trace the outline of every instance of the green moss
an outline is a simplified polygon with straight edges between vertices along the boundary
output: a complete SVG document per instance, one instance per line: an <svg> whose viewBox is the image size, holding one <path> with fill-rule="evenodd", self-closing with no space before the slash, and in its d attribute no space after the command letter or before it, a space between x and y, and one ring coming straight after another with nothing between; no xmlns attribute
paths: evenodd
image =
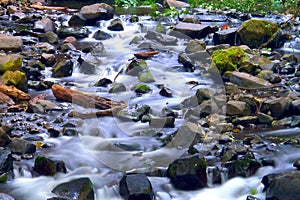
<svg viewBox="0 0 300 200"><path fill-rule="evenodd" d="M156 82L155 81L155 80L151 72L149 71L145 71L138 74L139 81L146 83Z"/></svg>
<svg viewBox="0 0 300 200"><path fill-rule="evenodd" d="M275 33L279 30L278 24L265 20L251 19L243 23L239 31L239 35L243 43L247 45L251 48L255 48L259 47L262 43L269 41L268 40L276 35Z"/></svg>
<svg viewBox="0 0 300 200"><path fill-rule="evenodd" d="M0 183L5 183L6 182L8 178L8 174L6 173L4 173L0 175Z"/></svg>
<svg viewBox="0 0 300 200"><path fill-rule="evenodd" d="M26 74L20 71L7 71L3 74L2 79L4 83L4 84L8 85L12 85L16 87L21 90L26 91L27 91L27 87L28 87L27 83L27 79Z"/></svg>
<svg viewBox="0 0 300 200"><path fill-rule="evenodd" d="M18 58L14 60L10 60L2 64L2 66L0 68L0 72L11 71L13 71L21 68L22 66L22 59L20 58Z"/></svg>
<svg viewBox="0 0 300 200"><path fill-rule="evenodd" d="M145 84L140 83L135 85L134 85L132 89L137 93L147 93L151 91L150 87L149 86Z"/></svg>
<svg viewBox="0 0 300 200"><path fill-rule="evenodd" d="M223 74L227 71L234 71L248 60L249 56L246 54L245 53L243 49L239 47L234 46L228 49L217 50L213 52L212 57L212 63L210 68L212 69L215 67L218 69L221 74Z"/></svg>

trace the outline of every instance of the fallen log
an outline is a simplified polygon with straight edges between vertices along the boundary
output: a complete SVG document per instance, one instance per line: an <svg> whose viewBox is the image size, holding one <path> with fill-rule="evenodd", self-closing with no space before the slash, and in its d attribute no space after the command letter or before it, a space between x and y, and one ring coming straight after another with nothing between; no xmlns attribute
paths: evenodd
<svg viewBox="0 0 300 200"><path fill-rule="evenodd" d="M135 57L139 59L145 59L150 58L157 54L159 54L159 53L158 51L154 51L150 50L148 51L138 52L134 54Z"/></svg>
<svg viewBox="0 0 300 200"><path fill-rule="evenodd" d="M112 110L117 109L121 109L126 107L126 104L123 102L114 101L110 99L97 96L92 94L88 94L81 91L69 89L55 83L52 87L52 92L56 98L58 100L73 103L82 106L86 108L94 108L106 111L107 112L102 112L103 114L112 113Z"/></svg>
<svg viewBox="0 0 300 200"><path fill-rule="evenodd" d="M14 86L8 86L4 84L0 84L0 92L1 92L10 97L17 98L15 99L22 100L29 100L31 98L30 95L18 89Z"/></svg>
<svg viewBox="0 0 300 200"><path fill-rule="evenodd" d="M51 10L62 11L66 11L67 13L68 9L67 7L62 7L48 6L40 5L36 4L34 5L30 5L30 7L38 10Z"/></svg>

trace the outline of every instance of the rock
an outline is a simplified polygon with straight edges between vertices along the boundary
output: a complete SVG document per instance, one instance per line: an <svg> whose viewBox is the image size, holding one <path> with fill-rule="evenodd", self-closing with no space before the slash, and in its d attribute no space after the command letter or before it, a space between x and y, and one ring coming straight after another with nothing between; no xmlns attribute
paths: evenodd
<svg viewBox="0 0 300 200"><path fill-rule="evenodd" d="M104 40L112 38L113 37L109 34L101 30L97 30L99 31L96 31L93 37L94 38L97 40Z"/></svg>
<svg viewBox="0 0 300 200"><path fill-rule="evenodd" d="M241 125L255 124L257 122L257 118L259 117L255 116L242 116L244 117L240 117L236 118L232 121L234 124Z"/></svg>
<svg viewBox="0 0 300 200"><path fill-rule="evenodd" d="M163 3L164 7L167 8L175 7L176 8L188 8L191 6L187 3L182 1L174 0L164 0Z"/></svg>
<svg viewBox="0 0 300 200"><path fill-rule="evenodd" d="M128 174L123 176L119 183L119 191L120 195L125 199L136 200L144 199L142 200L150 200L155 199L154 193L152 189L152 186L150 182L145 174Z"/></svg>
<svg viewBox="0 0 300 200"><path fill-rule="evenodd" d="M62 172L62 173L66 173L66 170L65 165L63 161L53 161L43 156L37 156L35 160L34 166L33 169L36 172L40 175L49 176L53 176L57 173Z"/></svg>
<svg viewBox="0 0 300 200"><path fill-rule="evenodd" d="M270 38L274 37L273 42L272 42L267 46L272 47L279 47L284 44L278 41L281 39L282 40L283 38L281 33L277 24L266 20L252 19L245 21L237 31L240 39L241 43L247 45L251 48L256 48L260 47L263 43L267 42ZM276 35L275 37L272 35Z"/></svg>
<svg viewBox="0 0 300 200"><path fill-rule="evenodd" d="M12 36L4 34L0 34L0 50L9 51L21 51L23 47L23 41L21 37L17 36Z"/></svg>
<svg viewBox="0 0 300 200"><path fill-rule="evenodd" d="M167 177L169 177L171 181L175 188L183 190L194 190L202 188L207 186L207 178L206 169L207 165L205 159L201 157L200 159L198 155L194 155L188 157L180 158L176 160L172 163L169 166L167 170Z"/></svg>
<svg viewBox="0 0 300 200"><path fill-rule="evenodd" d="M83 200L94 200L95 198L94 190L93 188L93 184L89 178L79 178L77 179L71 180L71 181L60 184L54 188L51 192L62 198L72 199Z"/></svg>
<svg viewBox="0 0 300 200"><path fill-rule="evenodd" d="M36 146L33 144L25 140L17 138L12 138L11 141L8 146L12 153L23 154L31 154L36 152Z"/></svg>
<svg viewBox="0 0 300 200"><path fill-rule="evenodd" d="M58 62L53 66L52 70L52 74L51 76L55 78L59 78L64 77L71 76L73 71L73 62L70 60L62 60Z"/></svg>
<svg viewBox="0 0 300 200"><path fill-rule="evenodd" d="M297 100L293 100L291 103L291 110L292 110L297 114L299 114L300 112L300 99L295 99Z"/></svg>
<svg viewBox="0 0 300 200"><path fill-rule="evenodd" d="M138 74L138 78L140 82L147 83L155 82L155 80L151 72L147 70L139 73Z"/></svg>
<svg viewBox="0 0 300 200"><path fill-rule="evenodd" d="M1 78L4 84L8 85L12 85L21 90L25 92L27 92L28 88L27 79L26 74L20 71L6 71Z"/></svg>
<svg viewBox="0 0 300 200"><path fill-rule="evenodd" d="M228 179L239 176L245 177L249 177L255 174L257 170L261 167L261 165L257 160L249 158L243 158L238 160L226 162L224 163L224 167L228 168Z"/></svg>
<svg viewBox="0 0 300 200"><path fill-rule="evenodd" d="M46 17L40 20L35 22L34 25L33 29L34 31L43 32L45 33L50 31L53 32L55 27L54 22L50 19Z"/></svg>
<svg viewBox="0 0 300 200"><path fill-rule="evenodd" d="M2 127L0 127L0 147L6 147L11 141L11 140L8 134L4 131Z"/></svg>
<svg viewBox="0 0 300 200"><path fill-rule="evenodd" d="M50 44L54 44L58 43L58 35L51 31L49 31L45 33L40 36L39 36L41 40L41 42L46 42Z"/></svg>
<svg viewBox="0 0 300 200"><path fill-rule="evenodd" d="M96 22L100 20L108 20L113 18L114 14L114 9L110 5L103 3L98 3L90 5L86 6L83 6L80 11L81 16L87 20L85 24L86 25L95 25Z"/></svg>
<svg viewBox="0 0 300 200"><path fill-rule="evenodd" d="M63 43L58 49L60 52L65 53L69 51L75 51L76 50L75 46L71 43Z"/></svg>
<svg viewBox="0 0 300 200"><path fill-rule="evenodd" d="M256 77L246 73L240 72L234 71L236 72L232 72L229 76L229 80L233 83L239 86L239 87L250 88L254 89L257 88L267 88L271 87L271 84L267 81L263 79Z"/></svg>
<svg viewBox="0 0 300 200"><path fill-rule="evenodd" d="M45 64L47 66L52 66L54 63L55 65L56 59L54 54L43 53L41 56L41 63Z"/></svg>
<svg viewBox="0 0 300 200"><path fill-rule="evenodd" d="M110 87L109 93L114 93L125 92L127 90L125 85L122 83L114 83L111 88Z"/></svg>
<svg viewBox="0 0 300 200"><path fill-rule="evenodd" d="M125 73L126 71L126 74L135 76L139 74L141 72L148 69L148 67L146 61L138 59L136 59L132 61L127 67Z"/></svg>
<svg viewBox="0 0 300 200"><path fill-rule="evenodd" d="M0 199L3 200L14 200L16 199L7 194L1 193L0 194Z"/></svg>
<svg viewBox="0 0 300 200"><path fill-rule="evenodd" d="M149 86L145 84L140 83L135 85L132 87L132 91L133 90L137 93L143 93L141 94L147 93L151 91L152 91Z"/></svg>
<svg viewBox="0 0 300 200"><path fill-rule="evenodd" d="M215 125L216 129L217 132L219 133L223 133L232 131L234 127L232 123L228 123L222 122L220 123L219 123Z"/></svg>
<svg viewBox="0 0 300 200"><path fill-rule="evenodd" d="M286 172L279 174L270 174L266 176L263 177L262 182L265 186L266 194L266 200L277 199L292 200L296 200L300 199L300 171L289 171L291 172Z"/></svg>
<svg viewBox="0 0 300 200"><path fill-rule="evenodd" d="M234 71L238 69L240 67L247 61L249 57L244 51L241 47L234 46L228 49L219 50L215 50L212 55L212 62L210 67L209 70L215 72L219 72L223 74L227 71Z"/></svg>
<svg viewBox="0 0 300 200"><path fill-rule="evenodd" d="M138 104L134 106L129 106L125 109L122 110L117 113L117 117L124 120L128 120L136 122L141 120L144 115L148 115L149 114L151 109L150 106L143 104Z"/></svg>
<svg viewBox="0 0 300 200"><path fill-rule="evenodd" d="M63 41L63 43L74 43L78 40L76 38L72 36L70 36L66 37Z"/></svg>
<svg viewBox="0 0 300 200"><path fill-rule="evenodd" d="M17 54L7 54L9 55L4 55L0 57L0 73L4 73L6 71L14 71L20 69L22 66L22 56L21 56Z"/></svg>
<svg viewBox="0 0 300 200"><path fill-rule="evenodd" d="M254 65L256 65L263 70L272 70L274 68L275 64L275 63L268 59L261 56L254 56L252 57L247 61Z"/></svg>
<svg viewBox="0 0 300 200"><path fill-rule="evenodd" d="M263 70L261 71L257 74L258 79L259 78L261 78L267 81L269 81L272 75L273 75L273 71L269 70ZM274 81L273 82L274 84Z"/></svg>
<svg viewBox="0 0 300 200"><path fill-rule="evenodd" d="M228 44L219 44L221 45L216 45L207 47L206 49L209 54L212 55L213 52L217 50L222 50L230 48L230 45Z"/></svg>
<svg viewBox="0 0 300 200"><path fill-rule="evenodd" d="M138 44L145 39L141 36L134 36L132 40L130 41L129 45Z"/></svg>
<svg viewBox="0 0 300 200"><path fill-rule="evenodd" d="M228 44L232 45L232 46L236 44L236 39L237 29L235 28L227 28L229 29L225 29L215 32L213 36L213 40L215 45L222 44Z"/></svg>
<svg viewBox="0 0 300 200"><path fill-rule="evenodd" d="M95 82L94 86L101 87L107 87L108 85L113 83L110 79L104 78L100 79L96 84Z"/></svg>
<svg viewBox="0 0 300 200"><path fill-rule="evenodd" d="M175 37L168 35L160 33L153 31L147 31L146 35L144 37L147 39L152 40L158 42L163 45L177 45L178 39Z"/></svg>
<svg viewBox="0 0 300 200"><path fill-rule="evenodd" d="M61 38L64 38L70 36L74 36L76 38L87 38L89 36L90 32L88 28L84 27L79 29L80 28L66 27L61 27L56 30L57 35Z"/></svg>
<svg viewBox="0 0 300 200"><path fill-rule="evenodd" d="M208 100L214 95L212 90L211 90L207 88L199 88L198 90L197 88L196 95L196 96L198 100L198 104L201 104L204 100Z"/></svg>
<svg viewBox="0 0 300 200"><path fill-rule="evenodd" d="M295 55L293 54L284 54L281 58L281 60L285 60L289 62L291 64L296 64L297 63L297 59Z"/></svg>
<svg viewBox="0 0 300 200"><path fill-rule="evenodd" d="M291 99L288 97L281 97L279 98L271 99L264 101L261 108L261 112L266 113L270 111L272 117L284 117L285 113L289 111L289 108L291 103Z"/></svg>
<svg viewBox="0 0 300 200"><path fill-rule="evenodd" d="M200 51L202 51L206 49L206 43L203 41L195 39L191 40L190 40L187 45L185 49L185 53L189 54L190 53L194 53Z"/></svg>
<svg viewBox="0 0 300 200"><path fill-rule="evenodd" d="M241 91L238 87L238 86L230 82L226 82L228 83L225 83L225 87L226 95L239 94L241 93Z"/></svg>
<svg viewBox="0 0 300 200"><path fill-rule="evenodd" d="M273 120L273 116L272 118L271 116L264 113L259 112L257 116L258 122L264 124L271 124Z"/></svg>
<svg viewBox="0 0 300 200"><path fill-rule="evenodd" d="M231 100L227 102L226 107L226 113L229 115L244 115L242 116L250 115L251 113L251 109L247 105L246 103L242 101L237 101Z"/></svg>
<svg viewBox="0 0 300 200"><path fill-rule="evenodd" d="M5 148L0 148L0 183L5 182L13 178L13 158L10 150L9 150Z"/></svg>
<svg viewBox="0 0 300 200"><path fill-rule="evenodd" d="M300 171L300 160L297 160L297 161L293 163L293 167L296 167L298 171L299 169Z"/></svg>
<svg viewBox="0 0 300 200"><path fill-rule="evenodd" d="M175 126L175 118L173 117L151 117L149 123L150 128L174 128Z"/></svg>
<svg viewBox="0 0 300 200"><path fill-rule="evenodd" d="M172 91L168 88L166 87L162 87L159 92L160 95L166 97L173 97Z"/></svg>
<svg viewBox="0 0 300 200"><path fill-rule="evenodd" d="M180 64L181 62L185 68L190 69L200 68L211 63L211 58L209 54L206 50L202 50L204 51L199 51L192 53L188 54L184 53L179 54L178 60Z"/></svg>
<svg viewBox="0 0 300 200"><path fill-rule="evenodd" d="M76 28L80 28L84 26L86 22L86 19L79 13L76 14L71 16L70 20L68 21L68 25L71 27Z"/></svg>
<svg viewBox="0 0 300 200"><path fill-rule="evenodd" d="M190 23L180 22L175 25L174 29L170 34L170 35L174 35L179 34L175 32L179 32L183 34L184 34L193 39L198 39L205 38L208 34L213 33L213 29L210 26L201 24L196 24Z"/></svg>
<svg viewBox="0 0 300 200"><path fill-rule="evenodd" d="M115 18L117 19L112 20L108 26L107 29L113 31L122 31L124 30L123 23L119 18Z"/></svg>

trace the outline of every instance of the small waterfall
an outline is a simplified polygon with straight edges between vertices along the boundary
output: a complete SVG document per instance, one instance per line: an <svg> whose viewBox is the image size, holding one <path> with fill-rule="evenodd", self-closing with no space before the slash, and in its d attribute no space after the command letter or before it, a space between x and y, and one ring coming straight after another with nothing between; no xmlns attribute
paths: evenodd
<svg viewBox="0 0 300 200"><path fill-rule="evenodd" d="M223 168L220 170L221 176L221 183L223 183L227 182L228 178L228 168Z"/></svg>
<svg viewBox="0 0 300 200"><path fill-rule="evenodd" d="M208 166L206 170L207 176L207 186L210 188L214 187L214 175L216 171L217 170L219 169L215 166Z"/></svg>

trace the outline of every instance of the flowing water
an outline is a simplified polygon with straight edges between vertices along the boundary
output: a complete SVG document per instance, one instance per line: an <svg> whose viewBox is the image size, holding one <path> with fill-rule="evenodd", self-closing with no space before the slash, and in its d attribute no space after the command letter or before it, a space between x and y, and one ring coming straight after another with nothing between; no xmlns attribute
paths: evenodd
<svg viewBox="0 0 300 200"><path fill-rule="evenodd" d="M173 161L178 158L186 151L186 147L162 147L162 143L153 136L159 132L166 135L172 133L184 123L183 114L184 110L180 104L184 98L194 95L197 88L204 87L219 89L223 87L219 77L211 77L196 70L192 72L186 72L177 61L178 54L184 51L186 40L182 40L177 46L159 46L160 54L147 61L150 70L153 74L156 82L149 85L153 92L140 96L129 90L121 94L108 94L107 88L99 88L92 86L95 82L104 77L113 80L119 71L127 65L134 53L141 50L134 45L128 45L134 36L144 35L146 30L155 28L155 22L149 22L147 17L141 17L139 23L127 23L126 16L120 16L126 25L124 31L113 32L106 29L108 22L100 23L98 27L88 27L92 32L91 36L78 42L97 42L92 37L94 32L101 29L115 36L103 42L106 52L98 56L96 74L90 75L81 73L79 64L71 77L59 79L48 78L48 79L72 85L77 89L101 96L124 101L130 106L138 104L148 104L155 114L159 115L164 108L170 108L176 111L179 117L176 119L175 128L159 128L150 129L148 123L135 122L128 120L123 120L117 117L104 117L79 120L81 124L76 127L81 136L77 137L64 136L57 138L48 138L44 133L44 142L53 147L42 150L42 154L54 160L63 160L68 170L68 174L58 174L53 177L32 177L31 170L33 165L32 160L15 162L15 179L1 186L4 191L20 200L44 200L52 196L51 191L56 185L78 177L89 177L95 186L96 199L121 199L116 183L125 172L147 172L160 168L165 168ZM249 178L235 178L227 180L225 170L222 175L223 182L220 186L209 183L209 187L196 191L179 191L174 189L167 178L149 177L156 195L157 200L181 199L244 200L254 187L257 191L256 197L264 199L263 187L260 182L262 177L269 173L291 169L293 161L300 159L299 147L281 146L266 140L269 147L272 151L263 151L258 148L256 156L270 157L276 161L276 167L263 167L253 176ZM254 133L266 138L269 136L274 135L279 137L287 132L300 136L300 131L296 129L289 129L269 132ZM129 89L138 82L137 77L122 74L115 81L124 83ZM173 98L166 98L159 95L158 84L166 86L172 91ZM198 87L194 88L186 82L193 81L200 83ZM79 111L84 110L77 106L73 105ZM59 111L52 117L59 116Z"/></svg>

